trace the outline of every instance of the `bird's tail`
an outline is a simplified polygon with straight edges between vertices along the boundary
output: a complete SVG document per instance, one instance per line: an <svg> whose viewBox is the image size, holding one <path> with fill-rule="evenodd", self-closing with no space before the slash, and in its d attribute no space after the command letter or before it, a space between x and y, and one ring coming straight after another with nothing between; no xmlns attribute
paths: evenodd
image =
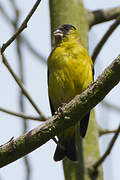
<svg viewBox="0 0 120 180"><path fill-rule="evenodd" d="M55 161L59 161L63 159L65 156L69 159L73 161L77 161L76 152L75 137L76 136L72 136L71 138L70 136L70 139L65 140L61 142L59 139L59 144L58 144L54 155L54 159ZM61 145L62 147L59 146Z"/></svg>

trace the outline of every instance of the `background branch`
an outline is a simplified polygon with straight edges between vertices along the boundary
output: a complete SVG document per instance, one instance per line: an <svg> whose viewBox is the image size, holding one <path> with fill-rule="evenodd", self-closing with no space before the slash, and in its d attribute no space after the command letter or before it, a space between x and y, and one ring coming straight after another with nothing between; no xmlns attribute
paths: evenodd
<svg viewBox="0 0 120 180"><path fill-rule="evenodd" d="M41 112L40 112L38 107L37 107L35 103L30 96L27 91L24 87L21 82L17 76L13 71L6 58L2 53L2 59L4 64L14 79L18 85L19 86L26 97L32 105L34 108L43 119L44 119L44 117Z"/></svg>
<svg viewBox="0 0 120 180"><path fill-rule="evenodd" d="M107 134L116 133L117 129L111 130L107 129L99 128L99 136L106 135Z"/></svg>
<svg viewBox="0 0 120 180"><path fill-rule="evenodd" d="M21 43L21 38L22 37L18 36L16 38L16 50L18 58L18 67L20 79L23 84L24 84L25 80L24 75L23 62L23 58L21 46L22 42ZM20 12L16 5L14 0L10 0L10 1L12 5L12 7L15 13L14 27L14 31L16 31L18 27L18 23L20 15ZM31 174L30 161L29 161L27 156L26 156L23 158L24 162L25 169L26 175L26 180L30 180ZM20 90L19 93L19 108L21 113L24 113L25 112L25 108L24 97L23 93L21 89L18 90ZM23 123L22 122L23 126L23 132L24 134L27 130L27 121L23 118L22 117Z"/></svg>
<svg viewBox="0 0 120 180"><path fill-rule="evenodd" d="M36 50L35 49L32 45L31 41L30 43L27 37L25 35L19 34L19 36L22 42L25 44L29 51L31 53L37 58L44 64L46 65L46 59L41 53ZM15 30L15 26L16 26L14 22L15 21L11 19L8 15L4 8L3 9L2 5L0 5L0 11L3 16L7 22L11 25L12 25L12 26Z"/></svg>
<svg viewBox="0 0 120 180"><path fill-rule="evenodd" d="M95 172L96 170L104 161L110 153L118 136L120 132L120 124L115 134L109 144L109 145L107 149L100 159L96 162L95 162L93 166Z"/></svg>
<svg viewBox="0 0 120 180"><path fill-rule="evenodd" d="M120 6L118 6L118 7L106 9L101 9L96 11L92 11L91 13L91 11L87 11L87 18L89 26L91 27L97 24L112 20L117 18L120 14Z"/></svg>
<svg viewBox="0 0 120 180"><path fill-rule="evenodd" d="M11 26L14 26L14 22L9 16L5 10L2 5L2 2L0 5L0 11L3 16L8 23L9 21L9 23L13 25Z"/></svg>
<svg viewBox="0 0 120 180"><path fill-rule="evenodd" d="M120 56L118 56L113 62L97 79L89 88L80 95L77 95L76 97L63 107L62 107L60 112L57 113L52 117L44 123L36 128L14 140L13 140L6 144L1 146L0 149L0 167L2 167L18 159L34 150L42 145L52 138L56 135L58 135L61 131L61 129L64 130L73 125L78 121L82 119L93 107L102 100L115 85L117 85L120 80L120 76L117 75L120 74ZM94 168L98 167L99 163L98 162L94 164Z"/></svg>
<svg viewBox="0 0 120 180"><path fill-rule="evenodd" d="M36 2L26 17L21 25L9 40L5 43L3 45L1 49L1 55L5 50L15 39L27 26L27 24L30 19L34 13L41 1L42 0L37 0Z"/></svg>
<svg viewBox="0 0 120 180"><path fill-rule="evenodd" d="M19 113L8 110L4 109L0 107L0 111L4 113L6 113L10 115L12 115L18 117L23 118L27 120L27 119L31 120L40 121L44 121L44 119L41 119L43 118L33 116L27 115L23 113Z"/></svg>
<svg viewBox="0 0 120 180"><path fill-rule="evenodd" d="M95 61L101 50L105 43L116 28L117 28L120 23L120 15L116 20L110 27L99 42L95 48L93 52L92 57L93 62L95 62Z"/></svg>
<svg viewBox="0 0 120 180"><path fill-rule="evenodd" d="M40 59L41 62L45 65L46 65L46 58L36 50L34 49L32 45L29 41L25 36L21 35L21 38L23 39L21 39L24 43L28 49L30 53L31 53L39 59Z"/></svg>

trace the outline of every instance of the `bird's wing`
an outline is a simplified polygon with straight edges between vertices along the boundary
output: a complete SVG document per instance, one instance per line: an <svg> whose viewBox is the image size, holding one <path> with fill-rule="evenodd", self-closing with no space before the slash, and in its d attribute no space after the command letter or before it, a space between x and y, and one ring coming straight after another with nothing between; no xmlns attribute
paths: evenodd
<svg viewBox="0 0 120 180"><path fill-rule="evenodd" d="M49 97L50 107L52 114L53 116L55 112L54 107L50 98L50 95ZM49 68L48 70L48 74L47 72L48 80L48 87L49 85Z"/></svg>
<svg viewBox="0 0 120 180"><path fill-rule="evenodd" d="M85 137L87 130L89 121L90 113L90 112L81 120L80 125L80 133L81 137ZM93 64L91 65L92 67L93 80L94 82L94 68Z"/></svg>

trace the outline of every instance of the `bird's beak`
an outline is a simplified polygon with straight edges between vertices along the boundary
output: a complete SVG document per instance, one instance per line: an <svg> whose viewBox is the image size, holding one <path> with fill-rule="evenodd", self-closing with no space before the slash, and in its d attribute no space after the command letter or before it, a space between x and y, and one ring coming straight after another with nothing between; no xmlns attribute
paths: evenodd
<svg viewBox="0 0 120 180"><path fill-rule="evenodd" d="M58 30L54 31L54 33L53 33L56 39L57 38L62 38L63 37L63 33L60 29L56 29Z"/></svg>

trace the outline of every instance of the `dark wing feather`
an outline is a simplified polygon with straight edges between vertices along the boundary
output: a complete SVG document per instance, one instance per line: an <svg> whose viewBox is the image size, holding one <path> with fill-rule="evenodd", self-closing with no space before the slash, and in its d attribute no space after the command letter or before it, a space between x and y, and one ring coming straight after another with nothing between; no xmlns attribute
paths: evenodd
<svg viewBox="0 0 120 180"><path fill-rule="evenodd" d="M94 73L95 75L94 65L92 63L92 68L93 80L94 82Z"/></svg>
<svg viewBox="0 0 120 180"><path fill-rule="evenodd" d="M81 137L85 137L87 131L89 120L90 112L81 120L80 125L80 133ZM94 66L92 65L93 81L94 79Z"/></svg>
<svg viewBox="0 0 120 180"><path fill-rule="evenodd" d="M52 114L53 116L55 112L54 107L50 98L49 96L49 98L50 106ZM48 79L47 77L48 81L48 87L49 85L49 70L48 68L48 74L47 72Z"/></svg>
<svg viewBox="0 0 120 180"><path fill-rule="evenodd" d="M52 114L53 116L55 112L55 111L51 100L49 96L49 98L50 106Z"/></svg>

